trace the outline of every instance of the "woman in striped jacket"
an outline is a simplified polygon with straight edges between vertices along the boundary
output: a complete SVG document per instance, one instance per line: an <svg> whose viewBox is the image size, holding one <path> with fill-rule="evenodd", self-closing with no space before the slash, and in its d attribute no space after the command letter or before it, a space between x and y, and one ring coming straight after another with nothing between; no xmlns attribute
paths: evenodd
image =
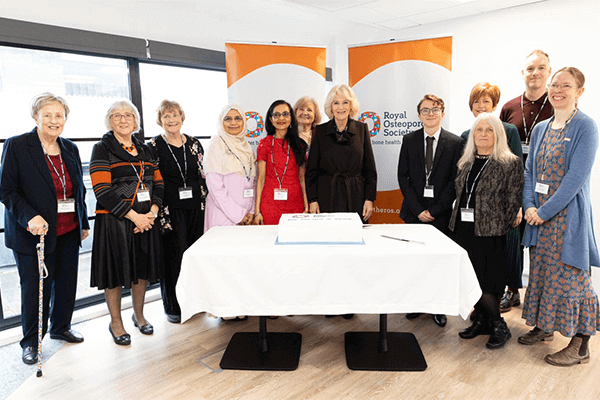
<svg viewBox="0 0 600 400"><path fill-rule="evenodd" d="M154 224L164 193L164 184L156 162L147 146L131 135L139 129L139 111L129 100L113 103L106 114L105 123L109 131L93 148L90 166L90 174L97 202L91 268L91 285L104 290L111 318L109 330L117 345L130 345L131 338L124 328L121 313L122 287L131 288L134 311L132 317L134 326L144 334L153 334L153 326L144 318L143 309L147 283L158 282L161 251L158 224Z"/></svg>

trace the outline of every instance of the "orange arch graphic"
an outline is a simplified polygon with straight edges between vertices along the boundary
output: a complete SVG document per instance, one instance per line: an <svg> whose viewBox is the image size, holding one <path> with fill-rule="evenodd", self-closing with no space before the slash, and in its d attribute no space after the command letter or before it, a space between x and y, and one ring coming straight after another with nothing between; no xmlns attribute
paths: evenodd
<svg viewBox="0 0 600 400"><path fill-rule="evenodd" d="M246 75L262 67L273 64L294 64L313 70L326 78L326 48L320 48L272 45L238 44L226 43L226 67L227 71L228 87Z"/></svg>
<svg viewBox="0 0 600 400"><path fill-rule="evenodd" d="M353 86L366 76L378 68L382 66L393 62L407 60L418 60L425 61L437 64L451 71L452 69L452 37L442 37L444 38L427 39L412 41L394 43L394 42L382 44L349 48L348 55L349 79L350 86Z"/></svg>

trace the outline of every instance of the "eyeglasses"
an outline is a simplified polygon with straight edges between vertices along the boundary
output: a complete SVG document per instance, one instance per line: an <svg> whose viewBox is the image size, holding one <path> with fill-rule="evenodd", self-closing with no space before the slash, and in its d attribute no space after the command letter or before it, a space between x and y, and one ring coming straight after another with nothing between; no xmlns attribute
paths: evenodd
<svg viewBox="0 0 600 400"><path fill-rule="evenodd" d="M232 116L228 116L224 117L223 121L227 123L231 123L232 121L241 122L243 121L243 118L240 116L230 117Z"/></svg>
<svg viewBox="0 0 600 400"><path fill-rule="evenodd" d="M419 111L420 115L421 115L425 116L431 114L429 113L434 113L432 114L437 115L441 113L442 109L438 107L436 107L431 109L427 108L423 108Z"/></svg>
<svg viewBox="0 0 600 400"><path fill-rule="evenodd" d="M117 114L112 114L111 117L113 120L117 121L122 120L120 119L124 117L127 120L132 120L134 119L134 115L130 113L121 114L115 113Z"/></svg>
<svg viewBox="0 0 600 400"><path fill-rule="evenodd" d="M570 84L564 84L562 85L554 84L555 83L548 85L549 89L556 90L568 91L573 88Z"/></svg>
<svg viewBox="0 0 600 400"><path fill-rule="evenodd" d="M279 113L277 112L272 114L272 118L275 119L279 119L281 117L287 118L291 116L291 114L290 113L286 111L287 112Z"/></svg>

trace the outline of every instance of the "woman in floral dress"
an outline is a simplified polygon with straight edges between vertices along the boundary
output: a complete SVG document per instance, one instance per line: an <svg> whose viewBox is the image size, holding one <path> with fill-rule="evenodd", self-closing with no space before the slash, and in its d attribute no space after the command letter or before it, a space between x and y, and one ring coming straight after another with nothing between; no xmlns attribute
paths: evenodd
<svg viewBox="0 0 600 400"><path fill-rule="evenodd" d="M600 266L600 258L594 234L590 193L590 178L598 144L598 131L595 122L577 108L577 101L584 91L584 76L577 68L568 67L557 71L550 82L548 99L555 109L554 117L537 125L532 136L530 156L527 160L524 190L524 206L527 225L523 241L525 246L530 247L530 279L525 298L523 317L533 329L518 339L519 343L526 345L552 340L554 331L572 339L567 347L556 353L547 355L544 360L552 365L565 366L589 362L590 356L588 340L600 327L600 317L597 295L592 286L590 266Z"/></svg>

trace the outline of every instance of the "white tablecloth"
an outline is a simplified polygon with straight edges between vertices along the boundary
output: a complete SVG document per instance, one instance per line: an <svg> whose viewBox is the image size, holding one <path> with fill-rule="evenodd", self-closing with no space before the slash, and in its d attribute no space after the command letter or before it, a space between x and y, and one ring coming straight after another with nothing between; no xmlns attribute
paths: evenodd
<svg viewBox="0 0 600 400"><path fill-rule="evenodd" d="M432 226L399 224L395 225L373 225L363 229L365 245L288 245L276 244L278 226L240 226L212 228L185 252L176 290L184 321L203 311L225 317L241 315L283 315L364 313L381 314L416 312L467 316L482 294L466 251ZM424 244L409 243L381 237L382 234L426 243Z"/></svg>

